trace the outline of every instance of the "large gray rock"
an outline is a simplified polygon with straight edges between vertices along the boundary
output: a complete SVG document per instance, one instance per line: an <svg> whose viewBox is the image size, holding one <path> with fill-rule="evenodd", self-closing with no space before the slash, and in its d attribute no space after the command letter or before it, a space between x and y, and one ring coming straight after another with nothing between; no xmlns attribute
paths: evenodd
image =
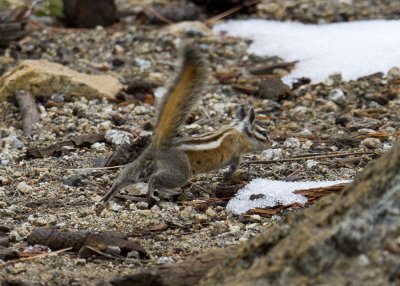
<svg viewBox="0 0 400 286"><path fill-rule="evenodd" d="M343 193L339 195L326 197L313 207L301 213L290 215L281 223L267 229L262 233L236 249L235 254L213 269L200 285L394 285L400 285L400 143L397 143L388 153L369 165Z"/></svg>

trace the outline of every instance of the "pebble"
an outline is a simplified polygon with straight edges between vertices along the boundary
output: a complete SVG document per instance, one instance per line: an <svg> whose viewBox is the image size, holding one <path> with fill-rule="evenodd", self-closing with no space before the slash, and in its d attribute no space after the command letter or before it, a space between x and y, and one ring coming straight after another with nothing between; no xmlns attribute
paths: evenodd
<svg viewBox="0 0 400 286"><path fill-rule="evenodd" d="M97 152L102 152L106 151L106 147L104 142L97 142L91 145L91 149L96 151Z"/></svg>
<svg viewBox="0 0 400 286"><path fill-rule="evenodd" d="M213 218L217 216L217 214L212 208L208 208L205 213L206 213L207 216L211 218Z"/></svg>
<svg viewBox="0 0 400 286"><path fill-rule="evenodd" d="M114 202L111 206L111 208L110 206L111 210L116 211L116 212L120 210L121 210L122 206Z"/></svg>
<svg viewBox="0 0 400 286"><path fill-rule="evenodd" d="M0 165L7 166L5 165L10 165L13 160L11 154L10 154L6 151L2 151L4 152L0 152Z"/></svg>
<svg viewBox="0 0 400 286"><path fill-rule="evenodd" d="M262 108L267 112L271 112L279 109L282 106L279 103L273 100L268 99L264 99L261 104Z"/></svg>
<svg viewBox="0 0 400 286"><path fill-rule="evenodd" d="M33 188L24 181L23 181L19 183L18 182L17 189L18 190L24 193L27 192L32 191Z"/></svg>
<svg viewBox="0 0 400 286"><path fill-rule="evenodd" d="M105 140L113 145L113 147L117 147L126 144L130 144L132 140L132 136L130 133L123 131L113 129L108 131L107 131L105 135Z"/></svg>
<svg viewBox="0 0 400 286"><path fill-rule="evenodd" d="M359 254L357 261L359 266L364 267L369 265L370 264L370 260L369 259L365 254L361 254L360 256Z"/></svg>
<svg viewBox="0 0 400 286"><path fill-rule="evenodd" d="M136 204L136 208L142 210L147 210L149 206L147 202L145 202L141 201L143 202L139 202Z"/></svg>
<svg viewBox="0 0 400 286"><path fill-rule="evenodd" d="M140 253L137 251L133 250L127 253L127 258L136 259L140 259Z"/></svg>
<svg viewBox="0 0 400 286"><path fill-rule="evenodd" d="M138 107L137 105L134 109L134 114L137 115L143 115L148 113L149 111L147 107L140 105Z"/></svg>
<svg viewBox="0 0 400 286"><path fill-rule="evenodd" d="M239 227L241 226L233 225L229 227L229 228L231 234L235 234L239 233L241 228Z"/></svg>
<svg viewBox="0 0 400 286"><path fill-rule="evenodd" d="M159 258L157 262L159 264L173 264L175 261L170 257L163 256Z"/></svg>
<svg viewBox="0 0 400 286"><path fill-rule="evenodd" d="M335 103L339 105L345 105L346 103L346 97L343 91L344 90L338 89L334 89L330 91L329 95L329 99Z"/></svg>
<svg viewBox="0 0 400 286"><path fill-rule="evenodd" d="M301 146L301 149L305 150L309 150L314 143L312 143L314 142L310 140L306 140Z"/></svg>
<svg viewBox="0 0 400 286"><path fill-rule="evenodd" d="M83 176L80 174L76 174L67 178L64 182L65 185L73 187L78 187L83 185Z"/></svg>
<svg viewBox="0 0 400 286"><path fill-rule="evenodd" d="M278 149L270 149L264 150L261 154L261 156L265 158L267 160L277 160L282 158L282 156L283 152L281 148L276 148Z"/></svg>
<svg viewBox="0 0 400 286"><path fill-rule="evenodd" d="M395 80L400 78L400 68L398 67L392 67L388 72L387 76L389 80Z"/></svg>
<svg viewBox="0 0 400 286"><path fill-rule="evenodd" d="M338 108L337 104L332 101L327 101L324 106L323 109L328 112L335 112L339 109Z"/></svg>
<svg viewBox="0 0 400 286"><path fill-rule="evenodd" d="M117 246L110 245L106 247L105 253L115 256L119 256L121 253L121 248Z"/></svg>
<svg viewBox="0 0 400 286"><path fill-rule="evenodd" d="M33 227L30 222L26 222L17 227L16 232L18 235L18 237L23 237L28 235L31 231Z"/></svg>
<svg viewBox="0 0 400 286"><path fill-rule="evenodd" d="M137 57L137 58L134 59L134 63L139 67L141 68L139 69L147 69L151 67L152 65L150 61L142 58Z"/></svg>
<svg viewBox="0 0 400 286"><path fill-rule="evenodd" d="M10 137L11 142L11 146L14 148L18 149L22 149L24 146L23 142L19 140L16 136L11 136L13 137Z"/></svg>
<svg viewBox="0 0 400 286"><path fill-rule="evenodd" d="M107 120L100 123L98 127L99 131L104 132L105 132L111 129L113 124L110 120Z"/></svg>
<svg viewBox="0 0 400 286"><path fill-rule="evenodd" d="M6 185L10 183L10 179L3 176L0 176L0 185Z"/></svg>
<svg viewBox="0 0 400 286"><path fill-rule="evenodd" d="M286 148L292 149L296 149L300 148L301 144L299 139L298 138L290 137L291 138L287 138L284 143L283 146Z"/></svg>
<svg viewBox="0 0 400 286"><path fill-rule="evenodd" d="M361 145L368 148L369 149L377 149L383 146L380 140L376 138L367 138L361 141Z"/></svg>

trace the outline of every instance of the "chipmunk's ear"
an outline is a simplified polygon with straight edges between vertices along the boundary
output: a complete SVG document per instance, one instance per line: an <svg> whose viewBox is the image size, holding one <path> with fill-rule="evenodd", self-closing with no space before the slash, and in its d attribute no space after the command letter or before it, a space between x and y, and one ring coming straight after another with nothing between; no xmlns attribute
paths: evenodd
<svg viewBox="0 0 400 286"><path fill-rule="evenodd" d="M251 126L255 125L254 124L255 118L255 112L253 108L250 108L248 115L248 121Z"/></svg>
<svg viewBox="0 0 400 286"><path fill-rule="evenodd" d="M237 108L236 113L236 119L240 121L241 121L246 117L246 113L244 108L245 107L241 106Z"/></svg>

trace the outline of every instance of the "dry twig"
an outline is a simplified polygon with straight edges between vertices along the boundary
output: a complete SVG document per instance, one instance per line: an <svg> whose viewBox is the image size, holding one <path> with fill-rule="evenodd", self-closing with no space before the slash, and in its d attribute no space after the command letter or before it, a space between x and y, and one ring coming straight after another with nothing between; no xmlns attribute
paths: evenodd
<svg viewBox="0 0 400 286"><path fill-rule="evenodd" d="M309 155L302 157L290 158L274 160L255 160L244 162L243 165L258 164L270 164L277 163L290 162L308 160L331 158L342 157L360 155L366 155L370 154L381 155L381 153L374 151L363 151L359 152L355 152L337 153L331 154L331 153L320 155Z"/></svg>
<svg viewBox="0 0 400 286"><path fill-rule="evenodd" d="M59 254L73 249L73 247L69 247L67 248L66 248L51 252L42 254L35 255L35 256L26 257L18 259L7 261L6 263L0 264L0 268L1 267L11 264L26 261L32 260L38 258L57 255Z"/></svg>

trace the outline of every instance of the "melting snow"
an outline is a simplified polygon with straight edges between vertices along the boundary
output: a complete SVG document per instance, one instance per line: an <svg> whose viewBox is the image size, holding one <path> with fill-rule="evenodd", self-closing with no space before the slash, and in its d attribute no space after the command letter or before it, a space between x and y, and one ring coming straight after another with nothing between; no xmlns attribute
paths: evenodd
<svg viewBox="0 0 400 286"><path fill-rule="evenodd" d="M255 179L237 193L235 197L229 201L227 208L231 210L233 213L238 214L244 213L251 209L267 207L273 207L279 205L289 205L296 203L303 205L307 202L307 198L302 195L292 193L296 190L300 190L330 186L342 183L346 183L351 182L346 180L336 181L323 181L317 182L313 181L299 182L291 182L279 181L264 179Z"/></svg>
<svg viewBox="0 0 400 286"><path fill-rule="evenodd" d="M228 21L215 26L214 31L226 31L231 35L249 38L254 41L250 47L250 51L258 55L279 56L288 61L299 61L292 73L282 79L287 83L292 83L294 79L305 76L311 78L313 82L319 82L336 72L340 72L346 81L377 72L387 72L391 67L400 66L400 20L376 20L314 25L291 22L281 22L253 19L246 20Z"/></svg>

